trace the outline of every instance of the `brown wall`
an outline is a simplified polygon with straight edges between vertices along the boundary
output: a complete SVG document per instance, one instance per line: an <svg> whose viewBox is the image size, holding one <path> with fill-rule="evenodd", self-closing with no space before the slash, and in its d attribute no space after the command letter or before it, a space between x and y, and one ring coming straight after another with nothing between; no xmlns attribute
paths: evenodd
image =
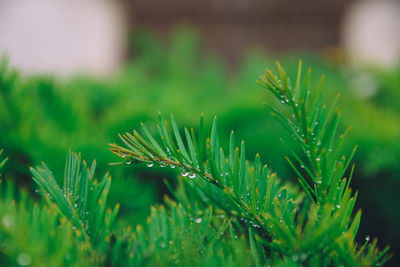
<svg viewBox="0 0 400 267"><path fill-rule="evenodd" d="M192 0L132 0L127 2L131 24L149 28L165 38L176 24L183 23L194 25L198 30L206 48L222 54L230 61L235 62L242 51L249 47L256 45L273 52L284 52L294 50L306 50L317 51L324 47L339 45L339 31L340 23L345 7L353 1L347 0L267 0L204 0L200 1Z"/></svg>

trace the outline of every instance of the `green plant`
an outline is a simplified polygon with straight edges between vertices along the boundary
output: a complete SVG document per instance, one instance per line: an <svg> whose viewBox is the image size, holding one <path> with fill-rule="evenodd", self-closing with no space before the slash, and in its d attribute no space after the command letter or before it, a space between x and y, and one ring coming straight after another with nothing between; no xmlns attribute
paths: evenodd
<svg viewBox="0 0 400 267"><path fill-rule="evenodd" d="M270 172L267 166L262 164L258 154L251 164L246 159L244 141L239 149L235 144L235 138L232 131L227 154L220 146L217 131L217 121L215 117L210 136L206 134L204 119L200 119L200 129L197 135L193 129L184 129L185 142L183 139L173 116L169 123L160 113L160 121L157 126L158 138L154 137L142 123L143 136L136 131L120 136L125 146L111 144L112 152L126 160L120 164L145 163L150 167L154 165L179 169L182 176L188 177L188 183L194 183L192 188L201 201L206 196L206 204L215 206L223 210L227 216L235 220L243 227L248 229L250 245L257 264L274 264L281 261L299 263L316 266L341 265L351 266L380 265L388 260L386 247L381 253L376 247L376 239L371 244L368 237L364 245L359 246L354 242L361 216L360 210L352 217L357 194L353 194L349 186L354 168L352 168L347 179L345 174L355 150L346 158L343 152L343 142L348 131L343 134L338 133L339 112L335 107L335 101L329 111L323 103L320 91L310 91L310 71L307 72L305 81L301 82L301 62L294 87L282 68L277 64L278 75L272 74L269 70L262 76L260 84L267 88L282 104L280 110L268 105L272 113L291 134L300 146L303 154L292 151L293 160L286 158L299 177L299 183L308 197L304 202L300 194L292 192L277 182L276 175ZM190 180L199 177L194 181Z"/></svg>
<svg viewBox="0 0 400 267"><path fill-rule="evenodd" d="M107 173L100 181L93 179L95 162L88 169L85 162L81 162L80 155L70 152L67 156L64 179L64 184L61 189L52 173L45 164L36 168L31 168L33 177L50 208L57 211L53 216L61 219L63 223L68 225L69 234L73 233L75 238L75 244L67 244L66 247L71 249L74 245L83 255L75 258L71 265L82 263L82 264L111 265L119 266L123 265L134 266L152 265L189 264L202 267L203 262L210 266L252 266L252 261L242 261L247 252L245 238L233 234L230 218L215 217L211 206L196 213L201 213L201 218L193 219L194 213L177 204L171 200L166 200L167 208L162 206L152 208L150 216L147 221L145 230L139 224L133 232L131 227L116 230L111 227L118 212L118 206L113 209L106 209L106 201L110 184L110 177ZM227 237L222 237L229 227L231 235ZM28 254L30 260L39 260L29 255L37 256L37 253ZM40 225L49 227L51 233L54 226ZM33 218L37 219L37 215L34 211ZM65 262L65 256L59 259ZM226 240L229 246L224 243L222 239ZM213 256L218 252L219 258Z"/></svg>
<svg viewBox="0 0 400 267"><path fill-rule="evenodd" d="M23 75L10 67L6 60L0 60L0 143L10 159L2 171L4 177L17 180L18 187L25 186L32 192L34 184L30 178L28 166L37 166L43 159L55 174L63 172L64 163L61 159L69 148L79 151L89 159L97 158L97 172L103 173L108 170L107 163L114 160L114 155L108 152L104 144L117 141L117 134L128 130L142 121L146 124L153 119L156 110L176 114L180 124L196 128L200 111L204 111L206 120L212 114L218 114L219 130L224 133L234 129L236 138L246 140L247 155L254 155L258 152L269 167L278 173L282 181L288 181L295 175L284 159L285 152L276 136L281 136L287 140L285 130L270 116L265 116L265 109L260 103L261 97L271 104L273 95L259 89L255 81L259 70L272 63L271 59L261 50L246 52L237 69L228 68L217 58L201 51L192 31L175 31L168 45L161 45L160 41L144 32L134 35L134 59L114 77L91 78L86 76L63 79L53 76L31 76ZM373 231L384 243L390 243L393 251L400 251L400 228L396 226L400 220L398 189L400 185L398 160L400 156L400 115L397 95L399 91L398 70L365 69L356 71L344 62L337 62L333 65L322 55L314 53L289 56L282 54L282 61L289 76L295 76L297 69L297 58L302 57L307 65L313 66L314 77L325 73L324 92L325 101L333 97L339 92L341 97L338 103L342 114L338 128L352 124L353 129L345 146L346 151L358 144L356 163L352 186L362 192L357 201L357 206L363 209L363 220L359 232L362 236ZM119 219L115 222L120 225L144 223L150 211L149 206L162 201L163 194L167 193L166 186L158 181L163 177L175 183L173 170L166 168L147 169L144 164L133 167L109 168L110 173L115 178L108 199L111 206L120 203ZM375 94L363 98L356 92L376 86ZM370 77L362 83L353 83L360 75ZM227 147L229 138L221 138L221 145Z"/></svg>
<svg viewBox="0 0 400 267"><path fill-rule="evenodd" d="M64 184L62 188L59 187L52 173L43 162L42 167L31 168L34 181L38 184L41 193L47 195L58 207L61 215L65 216L73 225L77 232L77 234L83 241L87 243L92 254L98 251L102 252L106 247L105 242L109 237L112 225L119 208L119 204L113 209L107 209L106 202L111 182L111 178L107 172L101 180L94 179L94 175L96 164L94 160L89 168L84 160L81 164L81 156L70 152L67 155L64 178ZM98 257L101 257L103 253L100 253Z"/></svg>
<svg viewBox="0 0 400 267"><path fill-rule="evenodd" d="M169 122L159 114L160 124L155 128L143 123L141 133L136 131L120 136L124 145L111 144L111 150L123 159L119 164L130 165L141 163L150 167L154 166L165 167L180 174L176 188L167 181L172 197L165 197L164 203L151 208L151 215L143 225L122 227L114 222L119 209L117 204L112 210L107 203L111 181L109 173L98 180L94 179L95 162L89 166L81 159L80 155L69 151L66 162L62 187L60 171L53 174L45 164L30 169L43 201L32 206L30 197L25 193L14 193L12 183L6 181L0 204L0 239L10 245L0 248L1 263L9 265L45 265L46 253L50 253L47 263L54 265L155 266L187 265L202 266L380 266L389 259L388 248L378 251L376 238L371 243L368 236L363 244L357 244L355 240L362 212L353 212L358 193L353 194L349 186L354 167L348 170L354 152L347 153L343 146L345 139L340 130L339 115L334 103L329 109L323 105L320 92L310 89L310 71L302 83L300 64L294 87L278 63L278 76L268 72L260 78L260 83L270 91L278 101L268 104L271 111L293 137L298 148L290 151L292 156L288 160L298 177L300 187L290 181L285 183L263 162L258 154L251 161L247 158L245 145L243 141L237 146L236 135L232 132L228 142L218 136L218 119L214 119L211 129L206 126L205 119L201 117L199 130L188 129L180 130L172 114ZM227 143L227 149L220 145Z"/></svg>
<svg viewBox="0 0 400 267"><path fill-rule="evenodd" d="M0 203L0 242L2 246L0 250L0 265L5 266L89 266L90 257L79 243L72 227L71 223L58 213L56 206L45 206L38 203L32 204L32 200L24 189L17 192L13 183L9 181L1 184L0 192L1 196Z"/></svg>

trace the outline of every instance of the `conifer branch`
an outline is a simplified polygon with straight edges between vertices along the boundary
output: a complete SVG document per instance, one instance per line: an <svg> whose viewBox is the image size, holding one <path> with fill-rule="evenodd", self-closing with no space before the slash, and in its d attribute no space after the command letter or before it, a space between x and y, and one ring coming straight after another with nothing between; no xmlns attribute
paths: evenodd
<svg viewBox="0 0 400 267"><path fill-rule="evenodd" d="M34 180L39 187L39 192L57 205L61 214L65 216L74 226L77 236L89 245L94 252L97 249L104 249L106 241L106 237L110 234L111 227L119 209L119 204L112 210L107 208L106 203L107 197L111 182L111 178L108 173L99 181L94 178L94 174L96 166L95 160L89 168L85 161L81 161L81 155L68 151L65 167L64 180L64 185L60 187L49 168L43 162L41 167L30 168Z"/></svg>
<svg viewBox="0 0 400 267"><path fill-rule="evenodd" d="M286 193L286 188L280 188L276 180L276 174L270 172L266 165L262 165L259 154L255 157L253 165L249 164L246 159L244 142L241 143L241 149L235 146L235 137L233 131L230 136L229 154L225 154L223 148L219 146L219 141L217 133L217 118L214 119L210 137L206 137L205 130L204 117L201 115L198 139L194 129L189 131L185 127L186 146L178 130L174 117L171 115L170 123L159 113L159 123L157 127L160 136L153 137L144 124L141 124L145 137L141 135L135 130L133 134L127 133L120 137L125 147L114 144L110 144L113 153L125 160L116 164L146 163L149 168L155 165L163 167L167 166L178 169L182 176L192 179L199 177L212 184L224 195L227 201L225 210L233 210L228 213L257 228L265 236L269 236L268 226L265 219L266 214L273 213L273 200L280 195L283 189ZM291 210L295 210L294 199L289 199L289 195L285 194L286 200Z"/></svg>
<svg viewBox="0 0 400 267"><path fill-rule="evenodd" d="M277 61L276 66L279 74L275 75L268 70L265 74L260 76L259 84L269 90L281 104L279 110L270 104L266 104L273 115L288 131L299 145L303 153L299 154L291 149L292 158L286 158L290 165L299 177L301 185L310 198L317 201L323 205L326 203L339 204L344 188L348 188L349 182L344 176L349 166L357 147L347 156L344 152L344 141L351 128L341 133L339 129L340 114L336 104L339 94L334 100L329 109L323 102L323 97L321 91L324 77L321 78L320 86L315 90L311 90L311 68L307 71L305 79L301 82L302 72L302 62L300 61L296 78L295 87L292 87L290 79ZM337 189L343 187L339 194Z"/></svg>
<svg viewBox="0 0 400 267"><path fill-rule="evenodd" d="M267 88L282 103L280 111L271 105L267 105L277 119L293 136L302 149L303 155L291 150L292 158L286 158L299 177L299 183L312 201L307 216L303 217L297 213L298 203L288 191L286 187L282 187L277 184L275 176L266 165L262 165L258 153L251 165L246 159L244 141L239 148L235 146L235 137L232 131L227 155L219 144L217 132L217 118L214 119L210 136L206 136L203 116L201 116L199 132L197 136L193 129L184 129L185 140L183 139L173 116L168 123L159 113L158 136L154 137L142 123L143 136L136 131L119 136L125 146L110 144L112 152L125 160L116 164L144 163L149 167L156 165L163 167L179 168L182 176L192 178L198 176L215 187L206 187L215 194L215 190L224 195L227 200L224 210L233 210L227 213L249 227L249 239L252 255L262 262L278 262L282 255L292 261L315 266L344 262L344 258L354 266L360 265L370 258L380 265L391 257L386 254L387 248L380 252L376 247L376 242L368 243L359 249L354 242L360 221L361 211L352 217L353 211L357 197L357 192L353 196L349 185L354 168L352 167L348 181L344 176L356 149L347 157L344 153L344 140L350 129L340 134L338 128L340 114L335 106L336 98L329 111L322 103L322 96L319 90L311 95L309 69L303 86L301 80L301 61L294 88L284 70L277 62L278 75L272 74L268 69L262 77L260 84ZM350 252L343 250L344 246L352 246ZM219 197L215 202L220 206Z"/></svg>

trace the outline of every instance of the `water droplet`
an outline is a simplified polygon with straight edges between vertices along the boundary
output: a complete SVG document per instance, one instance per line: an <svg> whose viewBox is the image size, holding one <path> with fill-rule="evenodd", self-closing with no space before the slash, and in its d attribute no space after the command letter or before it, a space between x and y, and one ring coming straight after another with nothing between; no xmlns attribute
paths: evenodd
<svg viewBox="0 0 400 267"><path fill-rule="evenodd" d="M316 180L316 184L322 184L322 180L318 179L320 180Z"/></svg>
<svg viewBox="0 0 400 267"><path fill-rule="evenodd" d="M184 177L189 175L189 172L182 172L182 174L180 175L184 176Z"/></svg>
<svg viewBox="0 0 400 267"><path fill-rule="evenodd" d="M197 223L201 223L202 222L202 218L198 218L194 221Z"/></svg>
<svg viewBox="0 0 400 267"><path fill-rule="evenodd" d="M300 259L303 261L307 259L307 254L303 253L300 255Z"/></svg>
<svg viewBox="0 0 400 267"><path fill-rule="evenodd" d="M321 160L320 157L317 157L316 160L318 162Z"/></svg>
<svg viewBox="0 0 400 267"><path fill-rule="evenodd" d="M152 163L148 163L147 166L148 167L150 168L154 166L154 164Z"/></svg>
<svg viewBox="0 0 400 267"><path fill-rule="evenodd" d="M292 256L292 260L296 262L296 260L297 262L299 258L298 255L296 255L296 254Z"/></svg>
<svg viewBox="0 0 400 267"><path fill-rule="evenodd" d="M369 241L370 240L370 236L368 234L365 238L366 241Z"/></svg>
<svg viewBox="0 0 400 267"><path fill-rule="evenodd" d="M159 167L164 168L165 166L166 165L161 165L163 164L159 165Z"/></svg>
<svg viewBox="0 0 400 267"><path fill-rule="evenodd" d="M22 253L18 255L17 259L17 263L22 266L27 266L31 264L32 262L31 256L29 254L25 253Z"/></svg>
<svg viewBox="0 0 400 267"><path fill-rule="evenodd" d="M281 103L284 104L286 102L283 100L281 100Z"/></svg>
<svg viewBox="0 0 400 267"><path fill-rule="evenodd" d="M196 174L192 173L194 174L190 174L189 177L190 178L192 179L196 177Z"/></svg>
<svg viewBox="0 0 400 267"><path fill-rule="evenodd" d="M160 246L161 248L165 248L166 246L167 245L163 242L161 242Z"/></svg>
<svg viewBox="0 0 400 267"><path fill-rule="evenodd" d="M78 206L77 202L76 204L75 202L74 207L77 208Z"/></svg>
<svg viewBox="0 0 400 267"><path fill-rule="evenodd" d="M129 161L125 163L127 164L125 165L129 165L133 162Z"/></svg>
<svg viewBox="0 0 400 267"><path fill-rule="evenodd" d="M121 157L123 158L127 157L127 154L122 154Z"/></svg>
<svg viewBox="0 0 400 267"><path fill-rule="evenodd" d="M5 214L7 215L4 215L2 219L2 223L5 227L9 227L13 224L14 220L14 219L11 215Z"/></svg>
<svg viewBox="0 0 400 267"><path fill-rule="evenodd" d="M342 208L341 207L340 204L337 204L336 207L338 209Z"/></svg>
<svg viewBox="0 0 400 267"><path fill-rule="evenodd" d="M176 167L175 165L171 164L170 167L172 169Z"/></svg>
<svg viewBox="0 0 400 267"><path fill-rule="evenodd" d="M299 166L303 169L306 167L303 165Z"/></svg>

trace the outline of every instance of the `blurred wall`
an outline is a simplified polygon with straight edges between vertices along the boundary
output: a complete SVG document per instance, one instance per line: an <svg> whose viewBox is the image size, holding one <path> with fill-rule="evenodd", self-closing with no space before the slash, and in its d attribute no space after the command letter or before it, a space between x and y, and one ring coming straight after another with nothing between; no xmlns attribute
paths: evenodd
<svg viewBox="0 0 400 267"><path fill-rule="evenodd" d="M137 28L144 28L157 34L164 40L168 40L170 33L177 24L187 23L194 26L199 34L204 48L223 56L231 66L240 62L241 56L249 47L257 46L275 54L294 51L298 52L307 51L317 53L326 48L342 47L356 59L363 59L385 65L392 65L399 61L400 53L400 35L398 34L400 15L399 0L338 0L332 1L310 0L295 1L290 0L157 0L53 0L0 0L0 54L6 53L9 57L12 65L27 73L49 72L67 75L83 72L102 75L115 72L127 59L127 34Z"/></svg>
<svg viewBox="0 0 400 267"><path fill-rule="evenodd" d="M353 3L346 11L343 19L341 32L342 44L344 48L353 58L355 62L359 62L377 64L387 67L393 67L400 63L400 0L365 0Z"/></svg>
<svg viewBox="0 0 400 267"><path fill-rule="evenodd" d="M81 72L96 74L105 74L110 73L118 69L122 62L125 43L126 28L123 19L122 11L116 1L76 0L0 0L0 55L5 53L9 58L11 64L26 73L49 72L65 75L69 75Z"/></svg>
<svg viewBox="0 0 400 267"><path fill-rule="evenodd" d="M231 63L237 62L242 52L252 46L259 46L275 53L291 51L317 51L325 47L336 46L340 43L340 21L345 9L351 1L347 0L324 1L318 0L305 0L301 1L283 0L206 0L199 1L193 0L153 0L149 1L135 0L126 1L130 7L132 24L149 28L166 39L176 23L188 23L196 26L207 49L221 54Z"/></svg>

